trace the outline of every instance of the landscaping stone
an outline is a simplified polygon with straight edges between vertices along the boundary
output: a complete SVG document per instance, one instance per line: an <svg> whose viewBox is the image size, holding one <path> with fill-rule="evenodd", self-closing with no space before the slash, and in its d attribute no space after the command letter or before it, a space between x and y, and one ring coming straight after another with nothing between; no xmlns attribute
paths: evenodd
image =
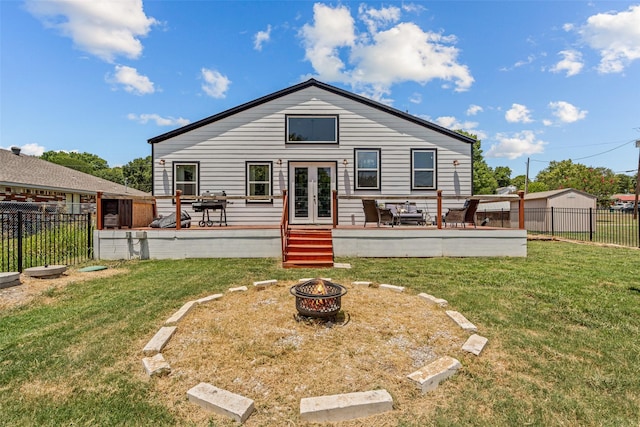
<svg viewBox="0 0 640 427"><path fill-rule="evenodd" d="M454 375L461 366L459 361L451 357L445 356L425 366L407 377L416 382L418 387L424 393L435 390L442 381Z"/></svg>
<svg viewBox="0 0 640 427"><path fill-rule="evenodd" d="M277 280L276 279L272 279L272 280L259 281L253 282L253 285L256 287L265 287L271 285L277 284Z"/></svg>
<svg viewBox="0 0 640 427"><path fill-rule="evenodd" d="M166 326L161 328L147 344L144 348L143 352L145 356L153 356L161 352L172 336L175 332L177 326Z"/></svg>
<svg viewBox="0 0 640 427"><path fill-rule="evenodd" d="M185 317L188 313L197 303L196 301L191 301L186 303L175 313L165 322L165 326L175 326L181 319Z"/></svg>
<svg viewBox="0 0 640 427"><path fill-rule="evenodd" d="M244 423L254 410L254 401L250 399L216 387L210 384L202 382L190 389L187 393L189 401L193 402L206 409L221 415L229 417L240 423Z"/></svg>
<svg viewBox="0 0 640 427"><path fill-rule="evenodd" d="M201 304L209 302L223 297L223 294L214 294L209 296L201 298L197 300L196 299L196 303Z"/></svg>
<svg viewBox="0 0 640 427"><path fill-rule="evenodd" d="M41 266L28 268L23 271L24 274L29 277L40 278L54 278L58 277L67 270L67 265L48 265L46 266Z"/></svg>
<svg viewBox="0 0 640 427"><path fill-rule="evenodd" d="M462 350L475 354L477 356L479 356L489 339L476 334L472 334L468 339L462 347Z"/></svg>
<svg viewBox="0 0 640 427"><path fill-rule="evenodd" d="M146 372L150 377L159 376L165 375L170 373L171 369L169 363L166 361L161 353L159 353L154 356L150 357L146 357L142 359L142 363L144 368Z"/></svg>
<svg viewBox="0 0 640 427"><path fill-rule="evenodd" d="M469 321L460 313L456 311L447 310L445 313L465 331L473 332L477 332L477 327Z"/></svg>
<svg viewBox="0 0 640 427"><path fill-rule="evenodd" d="M247 286L242 286L238 287L230 288L229 287L228 292L241 292L248 291L248 290Z"/></svg>
<svg viewBox="0 0 640 427"><path fill-rule="evenodd" d="M351 269L351 264L347 263L334 263L334 268L340 268L347 269Z"/></svg>
<svg viewBox="0 0 640 427"><path fill-rule="evenodd" d="M445 307L449 304L446 300L439 298L438 298L432 295L424 293L420 293L418 296L428 301L441 307Z"/></svg>
<svg viewBox="0 0 640 427"><path fill-rule="evenodd" d="M20 272L0 272L0 289L19 285L21 284L20 279Z"/></svg>
<svg viewBox="0 0 640 427"><path fill-rule="evenodd" d="M360 286L367 286L367 287L371 286L372 282L364 281L355 281L351 283L353 284L351 285Z"/></svg>
<svg viewBox="0 0 640 427"><path fill-rule="evenodd" d="M385 390L370 391L306 398L301 399L300 406L300 415L302 420L310 422L336 422L365 417L382 413L393 410L393 400L390 394Z"/></svg>
<svg viewBox="0 0 640 427"><path fill-rule="evenodd" d="M392 291L401 293L404 292L405 288L405 287L398 286L387 284L382 284L378 286L380 288L392 290Z"/></svg>

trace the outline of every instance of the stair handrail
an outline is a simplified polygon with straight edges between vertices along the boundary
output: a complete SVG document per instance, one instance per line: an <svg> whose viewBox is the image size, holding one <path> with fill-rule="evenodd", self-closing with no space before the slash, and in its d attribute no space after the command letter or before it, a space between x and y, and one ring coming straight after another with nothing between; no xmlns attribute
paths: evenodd
<svg viewBox="0 0 640 427"><path fill-rule="evenodd" d="M286 247L289 236L289 215L288 202L287 191L285 188L282 192L283 204L283 209L280 226L281 235L282 255L283 262L286 261Z"/></svg>

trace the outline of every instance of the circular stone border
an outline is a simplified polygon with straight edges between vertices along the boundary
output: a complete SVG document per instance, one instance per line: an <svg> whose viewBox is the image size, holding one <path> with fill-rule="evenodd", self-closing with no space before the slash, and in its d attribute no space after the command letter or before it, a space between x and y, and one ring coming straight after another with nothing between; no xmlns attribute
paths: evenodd
<svg viewBox="0 0 640 427"><path fill-rule="evenodd" d="M209 302L223 297L223 294L214 294L203 298L187 302L169 318L143 349L145 357L142 361L143 368L150 377L170 374L171 370L169 363L165 360L161 352L174 334L179 321L187 315L191 309L197 305ZM215 387L209 384L202 383L187 392L189 400L210 411L233 418L242 424L250 416L254 409L253 400ZM426 393L436 389L441 382L454 375L461 366L459 361L449 356L444 356L412 373L407 375L408 379L413 381L422 392ZM445 309L446 315L463 330L472 334L462 346L462 350L479 356L489 339L476 334L477 328L459 312ZM328 407L322 408L320 418L331 416L342 417L340 413L346 409L349 415L345 418L336 418L331 421L343 421L375 414L369 409L359 408L360 404L345 407L344 402ZM367 281L353 281L352 286L375 287L403 293L405 287L386 284L375 285ZM447 307L448 301L421 292L418 297L441 308ZM192 396L193 389L203 385L216 390L208 396ZM256 289L277 284L277 279L253 282ZM301 417L311 422L317 414L313 412L304 412L301 401ZM228 288L228 292L244 292L249 289L245 286ZM313 399L338 398L346 394L302 399L304 400ZM225 399L220 400L218 390L226 395ZM314 421L329 421L329 419L319 419ZM299 279L300 283L309 279ZM331 278L321 278L330 282Z"/></svg>

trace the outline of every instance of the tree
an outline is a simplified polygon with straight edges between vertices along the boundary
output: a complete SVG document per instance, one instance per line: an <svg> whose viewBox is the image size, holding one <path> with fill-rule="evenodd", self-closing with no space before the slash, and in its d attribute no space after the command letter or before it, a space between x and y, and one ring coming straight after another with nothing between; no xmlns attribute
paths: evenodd
<svg viewBox="0 0 640 427"><path fill-rule="evenodd" d="M150 155L144 158L136 158L122 167L122 171L126 185L139 190L147 192L152 192L152 160Z"/></svg>
<svg viewBox="0 0 640 427"><path fill-rule="evenodd" d="M494 176L497 182L498 187L506 187L512 185L511 174L512 172L510 168L505 166L497 166L494 170Z"/></svg>
<svg viewBox="0 0 640 427"><path fill-rule="evenodd" d="M635 191L636 178L625 174L618 174L615 176L616 182L616 192L623 194L630 193L634 193Z"/></svg>
<svg viewBox="0 0 640 427"><path fill-rule="evenodd" d="M494 173L491 167L488 166L483 157L481 146L481 141L477 139L477 136L461 130L456 132L476 140L473 144L473 188L472 190L473 194L494 194L498 186Z"/></svg>
<svg viewBox="0 0 640 427"><path fill-rule="evenodd" d="M100 171L104 171L110 169L107 161L96 155L84 152L85 153L57 151L46 151L40 157L41 159L67 167L85 173L96 175Z"/></svg>
<svg viewBox="0 0 640 427"><path fill-rule="evenodd" d="M578 163L574 163L570 160L565 160L558 162L554 161L550 162L549 166L538 173L536 181L544 183L551 190L566 188L572 188L583 191L596 196L601 206L607 206L610 202L610 196L615 193L617 186L617 181L615 176L610 169L602 167L588 167Z"/></svg>

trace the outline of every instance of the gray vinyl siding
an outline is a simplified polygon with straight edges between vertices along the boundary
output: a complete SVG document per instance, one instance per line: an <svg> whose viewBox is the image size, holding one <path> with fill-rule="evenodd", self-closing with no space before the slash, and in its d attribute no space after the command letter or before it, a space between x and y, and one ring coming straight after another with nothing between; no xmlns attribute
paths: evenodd
<svg viewBox="0 0 640 427"><path fill-rule="evenodd" d="M264 103L154 144L154 195L159 196L172 194L172 162L199 162L200 191L226 191L227 195L246 195L246 161L272 162L274 200L272 204L258 204L235 200L227 209L228 222L233 225L276 224L280 221L282 210L281 192L288 187L288 162L293 161L336 161L337 187L339 195L406 195L411 196L411 148L432 148L437 150L437 187L446 195L471 195L471 144L465 142L359 102L315 87L310 87ZM339 144L285 144L285 114L331 114L339 116ZM354 189L354 148L379 148L381 152L381 190L369 193ZM360 200L340 200L339 219L340 224L361 223L362 207ZM170 200L159 200L158 211L163 214L172 212L174 207ZM421 195L436 195L436 190L412 192ZM158 164L159 159L166 159L165 167ZM435 213L435 200L428 210ZM454 168L453 160L457 160L461 163ZM347 159L348 165L344 167L342 159ZM200 214L191 212L193 217L199 218ZM277 159L282 159L282 166L277 165Z"/></svg>

